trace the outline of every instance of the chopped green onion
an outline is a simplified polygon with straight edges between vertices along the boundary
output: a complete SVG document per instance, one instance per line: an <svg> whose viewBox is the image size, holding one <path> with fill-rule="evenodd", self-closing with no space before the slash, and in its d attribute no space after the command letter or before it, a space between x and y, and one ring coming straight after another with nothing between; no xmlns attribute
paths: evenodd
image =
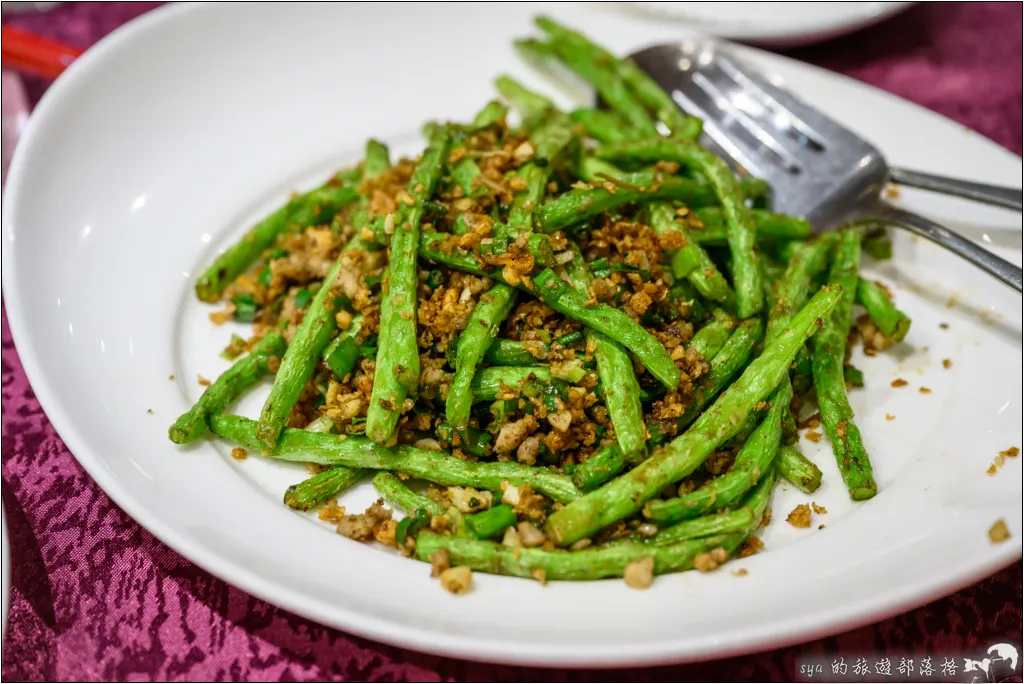
<svg viewBox="0 0 1024 684"><path fill-rule="evenodd" d="M308 289L301 289L294 295L293 302L296 309L303 310L307 308L313 296Z"/></svg>
<svg viewBox="0 0 1024 684"><path fill-rule="evenodd" d="M326 359L326 363L334 375L337 380L342 381L353 369L361 356L360 349L351 337L346 337L331 353Z"/></svg>
<svg viewBox="0 0 1024 684"><path fill-rule="evenodd" d="M236 321L243 322L252 322L255 320L259 307L251 293L244 293L236 296L231 300L235 307L234 317Z"/></svg>

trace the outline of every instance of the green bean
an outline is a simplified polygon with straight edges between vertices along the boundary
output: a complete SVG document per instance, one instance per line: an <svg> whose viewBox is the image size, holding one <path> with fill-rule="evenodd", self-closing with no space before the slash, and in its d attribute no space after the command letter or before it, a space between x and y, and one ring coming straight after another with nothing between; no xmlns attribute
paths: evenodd
<svg viewBox="0 0 1024 684"><path fill-rule="evenodd" d="M452 178L462 189L466 197L475 198L487 195L487 189L479 182L482 172L475 160L469 157L465 157L455 164L451 171Z"/></svg>
<svg viewBox="0 0 1024 684"><path fill-rule="evenodd" d="M591 85L608 105L620 115L637 134L646 136L657 135L657 130L643 105L636 99L624 80L614 71L603 68L592 59L593 55L588 49L577 43L556 39L550 43L560 61Z"/></svg>
<svg viewBox="0 0 1024 684"><path fill-rule="evenodd" d="M732 511L720 512L692 519L688 519L660 530L648 543L659 545L675 543L686 540L718 534L724 534L738 532L756 527L761 519L755 519L753 511L750 506L744 506ZM772 481L771 477L764 477L759 488ZM752 483L743 489L744 495L751 486L757 483L757 479Z"/></svg>
<svg viewBox="0 0 1024 684"><path fill-rule="evenodd" d="M657 118L668 127L674 137L695 140L700 136L702 125L700 120L683 113L669 95L648 75L630 60L620 60L603 48L595 44L581 34L571 30L546 17L538 17L535 22L551 36L554 41L565 41L577 46L588 54L595 64L613 73L623 80L643 106L654 112ZM648 127L634 125L635 129L642 134Z"/></svg>
<svg viewBox="0 0 1024 684"><path fill-rule="evenodd" d="M614 477L626 467L626 460L618 444L614 443L605 446L593 453L584 461L576 467L572 474L572 481L581 491L586 492L592 491Z"/></svg>
<svg viewBox="0 0 1024 684"><path fill-rule="evenodd" d="M384 500L393 507L399 509L407 514L411 514L417 510L425 510L432 516L445 515L446 507L425 496L415 492L406 485L399 476L389 471L382 470L376 473L372 481L373 486Z"/></svg>
<svg viewBox="0 0 1024 684"><path fill-rule="evenodd" d="M551 100L527 88L510 76L502 75L495 80L495 86L501 95L520 115L524 128L531 130L540 124L556 108Z"/></svg>
<svg viewBox="0 0 1024 684"><path fill-rule="evenodd" d="M640 387L634 372L631 358L617 342L596 331L588 329L587 337L595 343L594 354L601 382L603 398L615 432L616 439L624 458L629 462L638 462L646 457L646 433L640 396Z"/></svg>
<svg viewBox="0 0 1024 684"><path fill-rule="evenodd" d="M821 484L822 474L821 470L796 449L790 446L782 446L779 451L776 461L779 474L803 492L808 494L817 490Z"/></svg>
<svg viewBox="0 0 1024 684"><path fill-rule="evenodd" d="M627 160L654 162L664 160L675 161L703 174L714 189L720 203L726 220L729 245L733 260L734 286L736 290L738 313L741 318L747 318L760 311L763 305L763 276L755 247L756 231L750 209L746 206L737 181L725 162L707 150L690 141L657 138L647 140L629 141L600 146L595 152L596 156L614 161Z"/></svg>
<svg viewBox="0 0 1024 684"><path fill-rule="evenodd" d="M264 404L259 420L259 436L264 448L273 447L307 383L312 376L321 354L330 341L336 329L335 311L337 306L336 298L330 293L343 264L343 258L339 257L313 299L282 360L270 393Z"/></svg>
<svg viewBox="0 0 1024 684"><path fill-rule="evenodd" d="M753 433L745 442L736 457L732 467L725 473L709 481L697 489L675 498L664 500L653 499L644 509L645 515L661 525L692 519L710 512L723 510L732 506L768 471L779 448L781 439L782 417L789 412L789 403L792 397L792 387L783 379L771 396L771 407Z"/></svg>
<svg viewBox="0 0 1024 684"><path fill-rule="evenodd" d="M786 271L779 282L778 291L770 311L768 328L766 339L771 340L788 325L793 315L802 308L810 296L814 279L826 268L832 250L835 244L835 233L829 233L816 240L798 245L789 260Z"/></svg>
<svg viewBox="0 0 1024 684"><path fill-rule="evenodd" d="M625 123L613 113L602 110L587 108L580 108L570 112L570 117L573 122L582 125L589 136L603 143L613 142L628 139L631 135Z"/></svg>
<svg viewBox="0 0 1024 684"><path fill-rule="evenodd" d="M436 535L425 531L417 537L416 558L427 562L439 550L448 551L452 565L465 565L477 571L548 580L588 580L621 576L631 562L653 557L655 575L690 569L697 555L721 548L731 555L759 525L775 478L769 473L746 504L746 514L739 513L748 524L732 534L721 534L660 545L637 543L614 543L579 551L547 550L540 548L514 548L491 542ZM714 520L708 527L722 523Z"/></svg>
<svg viewBox="0 0 1024 684"><path fill-rule="evenodd" d="M535 211L535 222L539 230L550 233L579 223L623 205L664 199L679 200L691 206L704 206L716 201L714 192L706 186L686 178L671 177L655 171L641 171L624 175L615 186L613 191L603 185L582 189L572 189Z"/></svg>
<svg viewBox="0 0 1024 684"><path fill-rule="evenodd" d="M569 477L549 469L529 466L514 462L478 462L462 460L444 452L426 450L409 446L385 447L367 438L349 436L345 438L286 428L275 447L264 455L281 460L404 472L413 477L448 486L466 486L493 491L500 490L501 483L507 481L515 485L530 484L533 489L557 501L565 503L578 498L580 494L571 483ZM256 422L239 416L221 414L211 419L211 429L214 434L252 448L258 448L261 443L256 436Z"/></svg>
<svg viewBox="0 0 1024 684"><path fill-rule="evenodd" d="M843 365L852 309L857 285L857 273L860 255L860 237L855 231L845 230L841 232L829 276L829 282L842 288L842 298L813 341L813 375L822 423L831 442L839 468L852 499L856 501L869 499L877 493L877 486L872 474L872 467L848 400L843 372Z"/></svg>
<svg viewBox="0 0 1024 684"><path fill-rule="evenodd" d="M553 513L547 520L548 536L559 545L569 545L616 521L632 515L666 486L687 476L703 463L710 453L736 433L753 407L770 394L781 380L798 348L817 329L820 319L830 313L840 297L840 288L829 287L816 294L807 305L793 320L790 326L751 363L737 381L707 409L687 431L632 470Z"/></svg>
<svg viewBox="0 0 1024 684"><path fill-rule="evenodd" d="M806 240L812 237L813 229L807 221L800 218L753 208L751 212L756 228L758 240L791 241ZM721 207L704 207L693 212L704 226L704 230L695 230L691 233L700 244L728 244L726 218Z"/></svg>
<svg viewBox="0 0 1024 684"><path fill-rule="evenodd" d="M550 370L546 367L531 366L527 367L505 366L498 366L478 370L473 377L471 387L473 402L494 401L502 391L502 387L513 389L519 388L521 384L532 380L543 383L551 382Z"/></svg>
<svg viewBox="0 0 1024 684"><path fill-rule="evenodd" d="M487 539L504 532L506 528L516 524L516 516L513 506L509 504L501 504L488 509L465 517L465 522L472 535L479 539Z"/></svg>
<svg viewBox="0 0 1024 684"><path fill-rule="evenodd" d="M370 139L366 144L364 163L363 168L364 176L368 178L372 178L388 171L391 167L389 151L388 147L383 143L374 139Z"/></svg>
<svg viewBox="0 0 1024 684"><path fill-rule="evenodd" d="M653 202L647 206L648 221L651 227L659 236L675 231L681 234L685 245L671 255L673 274L677 279L686 278L691 282L701 295L709 299L720 302L729 300L734 294L731 287L707 253L696 241L687 229L675 219L675 211L669 202Z"/></svg>
<svg viewBox="0 0 1024 684"><path fill-rule="evenodd" d="M641 402L641 390L634 371L632 359L622 345L593 328L586 328L587 348L592 346L601 384L601 390L613 427L622 458L626 461L637 462L646 457L646 433ZM572 258L565 266L572 285L579 296L589 298L588 288L594 278L577 245L571 244Z"/></svg>
<svg viewBox="0 0 1024 684"><path fill-rule="evenodd" d="M756 347L763 337L764 326L760 318L741 321L724 345L712 358L710 371L699 379L696 385L692 403L678 420L678 424L681 430L694 421L704 408L727 387L730 379L746 366Z"/></svg>
<svg viewBox="0 0 1024 684"><path fill-rule="evenodd" d="M359 347L354 340L362 328L363 314L356 314L346 330L342 331L327 345L322 354L322 361L330 369L337 380L342 381L354 368L361 356Z"/></svg>
<svg viewBox="0 0 1024 684"><path fill-rule="evenodd" d="M515 195L507 224L498 224L508 228L509 237L513 238L522 232L532 232L533 213L541 204L547 191L547 185L553 169L553 162L573 139L571 122L567 116L559 112L554 112L545 123L531 135L531 141L535 147L535 152L532 160L519 169L518 174L526 185L526 190ZM498 226L495 226L495 239L499 238Z"/></svg>
<svg viewBox="0 0 1024 684"><path fill-rule="evenodd" d="M895 306L885 289L877 283L860 277L857 283L856 302L864 306L871 320L885 336L896 342L902 341L909 330L911 323L911 319Z"/></svg>
<svg viewBox="0 0 1024 684"><path fill-rule="evenodd" d="M323 471L309 478L298 484L289 486L284 495L284 503L291 508L300 511L308 511L320 505L329 499L336 496L341 491L354 485L362 478L366 471L362 469L354 469L338 466Z"/></svg>
<svg viewBox="0 0 1024 684"><path fill-rule="evenodd" d="M448 127L438 127L433 133L428 144L409 181L408 191L416 203L411 207L400 211L401 221L392 235L388 273L381 303L380 339L388 341L378 347L371 400L367 412L366 435L380 444L392 441L407 395L417 391L420 373L419 349L417 343L417 254L420 243L420 223L424 212L423 203L432 196L446 162L452 133Z"/></svg>
<svg viewBox="0 0 1024 684"><path fill-rule="evenodd" d="M468 426L473 400L471 388L478 366L487 348L498 333L501 324L508 315L515 303L516 293L511 287L499 283L483 294L473 310L466 327L459 338L455 362L455 371L447 397L446 408L446 416L449 423L458 430Z"/></svg>
<svg viewBox="0 0 1024 684"><path fill-rule="evenodd" d="M721 311L721 315L716 316L710 320L693 335L688 346L698 352L707 359L712 359L726 343L737 325L735 320L725 312Z"/></svg>
<svg viewBox="0 0 1024 684"><path fill-rule="evenodd" d="M893 255L893 245L887 233L883 230L882 232L868 235L864 238L862 247L864 252L874 259L879 261L884 260L891 259Z"/></svg>
<svg viewBox="0 0 1024 684"><path fill-rule="evenodd" d="M240 240L218 256L215 260L202 274L195 284L195 291L200 300L206 302L217 302L225 288L250 267L281 233L291 231L295 232L316 224L326 222L343 207L359 199L357 188L360 177L358 170L339 173L325 184L309 192L293 197L284 205L252 227Z"/></svg>
<svg viewBox="0 0 1024 684"><path fill-rule="evenodd" d="M501 103L497 101L490 101L476 114L470 126L471 130L480 130L488 128L496 124L506 116L507 108Z"/></svg>
<svg viewBox="0 0 1024 684"><path fill-rule="evenodd" d="M278 332L270 331L255 344L249 354L234 362L232 366L221 374L203 393L198 401L169 428L169 437L174 443L185 444L197 438L206 430L209 417L221 412L247 389L269 372L268 361L271 356L279 358L285 354L286 342Z"/></svg>
<svg viewBox="0 0 1024 684"><path fill-rule="evenodd" d="M500 338L494 340L486 350L483 360L487 365L506 366L526 366L535 365L540 361L546 359L550 349L549 345L539 340L516 341Z"/></svg>
<svg viewBox="0 0 1024 684"><path fill-rule="evenodd" d="M549 307L592 328L614 340L633 353L636 357L656 379L670 389L674 389L679 383L680 373L662 343L624 312L604 304L589 304L586 297L566 284L551 269L545 269L533 279L532 291Z"/></svg>

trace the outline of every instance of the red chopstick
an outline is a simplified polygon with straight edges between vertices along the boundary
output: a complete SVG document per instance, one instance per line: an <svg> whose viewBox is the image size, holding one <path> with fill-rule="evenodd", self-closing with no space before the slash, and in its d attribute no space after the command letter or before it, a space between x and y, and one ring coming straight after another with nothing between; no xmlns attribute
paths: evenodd
<svg viewBox="0 0 1024 684"><path fill-rule="evenodd" d="M2 26L2 67L8 68L49 79L55 79L84 51L10 26Z"/></svg>

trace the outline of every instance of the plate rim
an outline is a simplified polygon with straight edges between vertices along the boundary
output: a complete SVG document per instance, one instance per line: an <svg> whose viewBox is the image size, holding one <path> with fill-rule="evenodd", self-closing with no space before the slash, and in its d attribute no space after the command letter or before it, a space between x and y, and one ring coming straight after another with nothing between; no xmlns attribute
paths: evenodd
<svg viewBox="0 0 1024 684"><path fill-rule="evenodd" d="M797 25L763 28L730 21L712 22L654 7L664 3L642 2L625 2L636 11L652 16L665 18L707 34L737 41L745 41L764 46L793 48L813 45L846 35L887 20L921 3L913 0L885 2L883 7L871 9L865 5L881 3L858 3L864 6L837 16L807 22Z"/></svg>
<svg viewBox="0 0 1024 684"><path fill-rule="evenodd" d="M15 270L10 250L4 250L2 285L6 291L5 306L11 333L27 378L48 419L80 465L115 504L168 547L212 575L268 603L338 629L411 650L483 662L552 667L631 667L700 661L769 650L856 628L903 612L966 587L1021 559L1021 550L1008 545L986 562L977 564L971 573L936 579L902 595L901 601L888 598L897 592L891 591L872 602L849 607L838 619L829 619L824 629L809 629L800 625L805 622L818 623L813 613L788 622L770 639L749 634L734 639L729 645L714 647L707 656L673 656L671 640L660 641L646 649L635 647L627 658L616 652L569 656L554 649L521 657L513 657L496 643L410 627L341 606L319 609L295 589L264 580L258 573L207 550L204 544L188 539L146 511L145 505L117 483L114 473L88 449L69 415L65 414L55 388L44 381L45 373L32 345L23 307L17 292ZM168 5L133 19L100 40L47 90L35 110L37 120L47 115L64 92L97 63L137 33L183 14L202 11L206 5ZM792 63L851 85L875 90L923 113L949 121L945 116L852 78L782 56L743 46L739 49L773 60ZM34 145L37 127L29 125L12 161L8 189L20 190L22 160ZM17 195L5 193L3 224L5 234L18 202L6 199ZM975 144L989 145L1019 162L1021 158L979 133Z"/></svg>

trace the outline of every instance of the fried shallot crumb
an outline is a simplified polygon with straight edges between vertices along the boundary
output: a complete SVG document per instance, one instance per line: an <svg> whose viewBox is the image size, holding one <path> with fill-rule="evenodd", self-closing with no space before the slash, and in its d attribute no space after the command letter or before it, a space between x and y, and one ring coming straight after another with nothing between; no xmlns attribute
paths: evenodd
<svg viewBox="0 0 1024 684"><path fill-rule="evenodd" d="M623 577L625 582L630 588L643 590L650 587L653 582L654 574L654 558L649 556L632 561L625 567Z"/></svg>
<svg viewBox="0 0 1024 684"><path fill-rule="evenodd" d="M927 387L923 386L919 388L919 393L924 394L928 394L932 393L932 390Z"/></svg>
<svg viewBox="0 0 1024 684"><path fill-rule="evenodd" d="M944 369L948 369L951 368L952 364L951 360L947 358L942 360L942 364Z"/></svg>
<svg viewBox="0 0 1024 684"><path fill-rule="evenodd" d="M463 594L467 592L472 588L473 580L472 570L467 566L456 566L444 570L440 575L440 581L443 588L453 594Z"/></svg>
<svg viewBox="0 0 1024 684"><path fill-rule="evenodd" d="M741 568L734 571L732 571L732 574L737 577L743 577L748 575L748 571L744 568Z"/></svg>
<svg viewBox="0 0 1024 684"><path fill-rule="evenodd" d="M210 380L201 375L197 375L197 379L200 386L208 387L212 384Z"/></svg>
<svg viewBox="0 0 1024 684"><path fill-rule="evenodd" d="M247 456L246 450L240 447L236 447L232 449L231 454L232 458L239 460L244 460Z"/></svg>
<svg viewBox="0 0 1024 684"><path fill-rule="evenodd" d="M1007 525L1004 519L1001 518L989 529L988 534L989 538L992 543L1000 543L1010 538L1010 533Z"/></svg>
<svg viewBox="0 0 1024 684"><path fill-rule="evenodd" d="M709 572L716 569L728 559L728 553L723 547L716 547L710 551L697 554L694 559L694 567L702 572Z"/></svg>
<svg viewBox="0 0 1024 684"><path fill-rule="evenodd" d="M884 418L888 421L890 421L895 420L896 416L895 415L886 413Z"/></svg>
<svg viewBox="0 0 1024 684"><path fill-rule="evenodd" d="M531 576L536 580L543 586L546 586L547 582L547 571L543 568L535 568L531 570Z"/></svg>
<svg viewBox="0 0 1024 684"><path fill-rule="evenodd" d="M378 499L362 514L346 515L338 521L336 530L340 535L359 541L370 541L376 538L380 527L391 519L392 511L384 507L382 499Z"/></svg>
<svg viewBox="0 0 1024 684"><path fill-rule="evenodd" d="M897 378L891 382L891 387L896 388L904 387L909 384L906 380L901 378Z"/></svg>
<svg viewBox="0 0 1024 684"><path fill-rule="evenodd" d="M318 510L318 518L323 521L333 524L338 524L345 515L345 507L339 505L335 499L322 505Z"/></svg>
<svg viewBox="0 0 1024 684"><path fill-rule="evenodd" d="M748 557L757 553L764 548L764 543L760 538L755 535L750 535L744 542L737 554L737 558L741 558Z"/></svg>
<svg viewBox="0 0 1024 684"><path fill-rule="evenodd" d="M787 517L787 521L793 526L799 528L810 528L811 510L809 504L802 504L797 506L791 511Z"/></svg>
<svg viewBox="0 0 1024 684"><path fill-rule="evenodd" d="M939 328L945 330L950 328L949 324L944 322L940 322L939 327Z"/></svg>
<svg viewBox="0 0 1024 684"><path fill-rule="evenodd" d="M450 552L446 549L439 549L430 556L431 573L431 577L436 578L440 577L443 573L451 567L451 557Z"/></svg>
<svg viewBox="0 0 1024 684"><path fill-rule="evenodd" d="M820 515L828 513L827 509L823 506L819 506L816 502L812 502L811 505L814 513Z"/></svg>
<svg viewBox="0 0 1024 684"><path fill-rule="evenodd" d="M814 443L816 443L820 441L822 437L822 433L818 431L813 430L809 430L805 435L808 440Z"/></svg>

